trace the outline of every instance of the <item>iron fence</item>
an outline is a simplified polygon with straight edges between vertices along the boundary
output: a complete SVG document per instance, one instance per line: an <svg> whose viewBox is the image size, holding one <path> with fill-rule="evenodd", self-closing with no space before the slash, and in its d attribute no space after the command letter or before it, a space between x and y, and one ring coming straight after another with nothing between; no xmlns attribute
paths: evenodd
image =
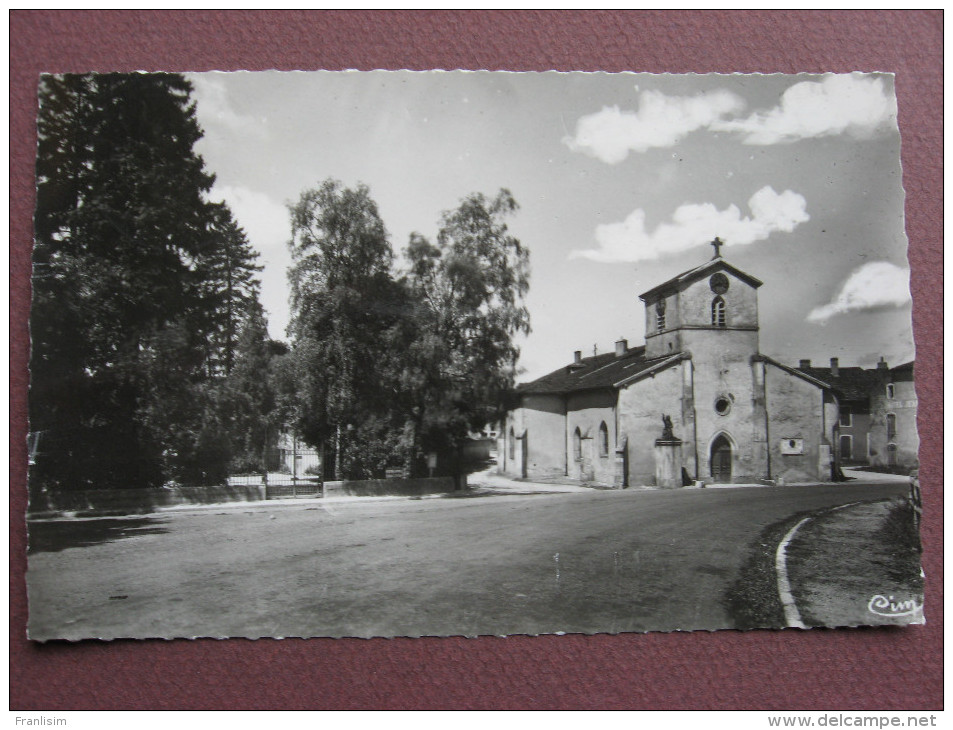
<svg viewBox="0 0 953 730"><path fill-rule="evenodd" d="M255 486L264 487L267 499L320 496L322 492L323 478L321 452L313 449L303 449L292 446L288 448L275 448L266 450L263 456L262 469L253 473L236 474L228 477L228 484L236 486Z"/></svg>

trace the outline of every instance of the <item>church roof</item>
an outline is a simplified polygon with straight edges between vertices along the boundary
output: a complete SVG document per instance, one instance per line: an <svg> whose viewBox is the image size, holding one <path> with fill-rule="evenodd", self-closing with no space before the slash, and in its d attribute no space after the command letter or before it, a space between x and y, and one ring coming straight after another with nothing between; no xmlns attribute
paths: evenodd
<svg viewBox="0 0 953 730"><path fill-rule="evenodd" d="M701 265L678 275L656 286L640 295L640 299L645 300L652 299L665 291L677 290L716 271L728 271L752 287L757 288L761 286L763 282L732 265L719 256L717 256Z"/></svg>
<svg viewBox="0 0 953 730"><path fill-rule="evenodd" d="M680 355L646 359L644 345L627 349L623 355L619 356L613 351L581 359L579 363L572 363L529 383L518 385L518 393L523 394L565 394L603 388L615 388L634 377L669 361L678 359Z"/></svg>

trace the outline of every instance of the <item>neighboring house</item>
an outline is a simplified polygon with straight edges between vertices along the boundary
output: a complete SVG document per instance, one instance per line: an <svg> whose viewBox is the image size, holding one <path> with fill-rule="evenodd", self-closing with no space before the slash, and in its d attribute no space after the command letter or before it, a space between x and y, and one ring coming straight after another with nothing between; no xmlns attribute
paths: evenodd
<svg viewBox="0 0 953 730"><path fill-rule="evenodd" d="M719 253L720 242L716 238L714 258L643 293L646 345L630 348L625 339L617 341L614 352L583 358L578 350L570 364L519 388L520 405L508 414L501 437L499 465L504 473L519 477L566 477L583 482L620 486L655 484L660 464L658 441L663 437L663 417L670 419L674 459L686 480L738 483L767 479L788 481L831 481L838 410L836 394L829 383L762 355L759 350L758 289L763 283L725 261Z"/></svg>
<svg viewBox="0 0 953 730"><path fill-rule="evenodd" d="M871 397L870 460L872 464L914 468L918 465L917 397L914 385L914 363L910 362L890 369L881 361L879 371L882 375L882 381L879 388L873 391Z"/></svg>
<svg viewBox="0 0 953 730"><path fill-rule="evenodd" d="M798 370L830 385L837 395L839 406L839 415L833 444L837 452L838 461L842 466L865 465L870 463L870 448L869 437L872 420L871 411L871 394L881 387L882 378L878 370L855 367L841 367L838 358L831 358L829 367L813 367L810 360L800 360Z"/></svg>
<svg viewBox="0 0 953 730"><path fill-rule="evenodd" d="M876 368L840 367L837 358L831 358L831 367L813 367L808 360L801 360L798 369L830 385L838 396L840 411L835 442L840 463L846 466L857 465L894 466L913 468L918 465L917 398L914 386L914 366L913 361L891 369L882 357Z"/></svg>

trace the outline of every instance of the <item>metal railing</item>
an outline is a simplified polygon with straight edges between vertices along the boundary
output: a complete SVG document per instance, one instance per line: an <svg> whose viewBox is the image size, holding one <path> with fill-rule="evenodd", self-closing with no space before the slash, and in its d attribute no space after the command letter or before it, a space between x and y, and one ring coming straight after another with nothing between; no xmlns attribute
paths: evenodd
<svg viewBox="0 0 953 730"><path fill-rule="evenodd" d="M911 472L910 477L910 502L913 508L915 525L918 535L922 516L922 499L919 478L919 471L918 469Z"/></svg>
<svg viewBox="0 0 953 730"><path fill-rule="evenodd" d="M318 450L297 448L293 446L289 448L277 448L265 450L263 461L263 468L260 472L230 475L227 484L238 486L264 486L266 499L321 496L323 489L323 474L321 454Z"/></svg>

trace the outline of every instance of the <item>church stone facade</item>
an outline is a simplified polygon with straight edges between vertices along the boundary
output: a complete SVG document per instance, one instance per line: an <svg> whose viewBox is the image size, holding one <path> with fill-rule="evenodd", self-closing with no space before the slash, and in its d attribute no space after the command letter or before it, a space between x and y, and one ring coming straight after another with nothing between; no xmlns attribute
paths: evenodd
<svg viewBox="0 0 953 730"><path fill-rule="evenodd" d="M527 478L566 478L618 487L659 484L661 460L674 461L679 483L748 483L766 480L780 483L830 481L835 471L838 406L836 390L823 380L762 355L759 350L758 290L762 283L721 258L717 244L715 258L643 293L647 335L643 346L629 347L625 340L617 341L614 352L584 358L576 351L573 363L519 388L519 406L508 414L501 436L498 462L505 475Z"/></svg>

